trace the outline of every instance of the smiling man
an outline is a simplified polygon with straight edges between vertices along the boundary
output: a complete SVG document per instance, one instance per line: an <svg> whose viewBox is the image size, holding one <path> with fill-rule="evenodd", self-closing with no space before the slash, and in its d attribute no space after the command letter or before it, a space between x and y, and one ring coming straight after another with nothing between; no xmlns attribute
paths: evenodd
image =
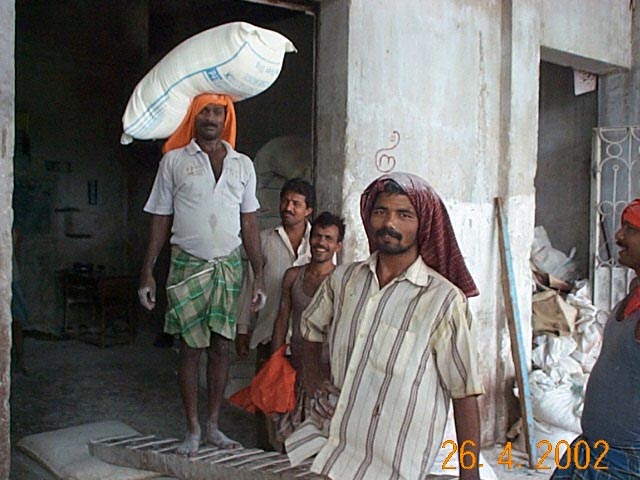
<svg viewBox="0 0 640 480"><path fill-rule="evenodd" d="M366 189L361 198L361 214L372 253L368 260L338 267L319 289L301 318L301 335L310 343L329 343L330 378L316 386L310 416L285 442L291 463L297 464L316 454L311 470L333 479L411 479L426 478L439 451L451 401L453 405L458 445L470 440L465 451L478 453L480 442L480 419L476 396L483 393L482 379L479 373L472 319L466 297L478 294L477 289L465 265L444 205L434 190L419 176L399 172L380 177ZM305 365L318 364L318 346L304 349ZM466 460L469 470L461 470L460 479L479 479L477 465Z"/></svg>
<svg viewBox="0 0 640 480"><path fill-rule="evenodd" d="M289 268L285 273L282 284L279 309L274 325L271 346L272 354L288 341L290 353L289 359L296 372L296 408L291 412L273 415L275 430L275 447L280 450L284 441L309 415L310 398L305 389L305 374L313 378L309 385L317 384L316 377L326 378L327 360L321 357L321 362L303 367L303 353L305 348L312 347L322 348L322 344L314 343L309 345L301 336L300 327L300 319L303 312L308 306L320 285L335 270L334 255L341 250L345 232L345 225L343 219L325 210L313 222L310 239L311 253L311 261L307 265Z"/></svg>
<svg viewBox="0 0 640 480"><path fill-rule="evenodd" d="M604 329L601 353L589 377L585 395L583 412L581 420L583 434L576 438L559 465L568 465L567 469L557 469L551 478L555 480L585 480L640 479L640 287L637 280L640 273L640 199L635 199L623 210L620 228L614 237L619 248L618 263L635 271L636 275L631 291L612 311ZM567 454L572 454L572 458L566 459Z"/></svg>
<svg viewBox="0 0 640 480"><path fill-rule="evenodd" d="M244 281L241 296L237 330L236 351L241 358L247 357L250 349L256 349L256 373L268 359L271 353L271 337L274 323L278 310L282 280L286 270L293 266L303 265L309 262L311 256L309 243L310 225L307 218L312 214L315 197L315 191L310 183L300 178L294 178L286 181L281 190L279 209L282 224L272 228L265 229L260 232L260 242L264 265L262 273L267 296L265 306L253 316L249 302L254 282L253 268L248 271ZM258 411L256 427L257 447L270 450L273 442L273 433L270 422Z"/></svg>
<svg viewBox="0 0 640 480"><path fill-rule="evenodd" d="M152 310L156 303L156 284L153 271L157 258L171 231L171 265L167 283L167 306L164 331L180 337L180 357L179 380L187 421L187 435L177 452L189 456L196 453L202 440L197 408L199 361L201 354L206 351L207 357L208 412L204 440L208 444L221 448L239 448L240 444L228 438L219 430L219 416L229 365L229 344L235 338L238 300L242 279L242 267L240 253L241 237L252 267L260 274L262 263L256 214L259 205L256 195L256 176L251 159L233 149L235 141L235 113L232 101L224 95L204 94L195 98L177 131L166 141L154 184L144 210L152 215L148 247L140 276L139 297L144 308ZM257 276L251 296L253 308L258 308L264 295L262 276Z"/></svg>

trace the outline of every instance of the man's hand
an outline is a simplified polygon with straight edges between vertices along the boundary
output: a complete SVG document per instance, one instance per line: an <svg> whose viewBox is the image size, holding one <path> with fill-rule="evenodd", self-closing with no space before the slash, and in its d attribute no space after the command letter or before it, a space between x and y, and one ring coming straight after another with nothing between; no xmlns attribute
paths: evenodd
<svg viewBox="0 0 640 480"><path fill-rule="evenodd" d="M253 286L251 306L251 312L257 312L262 309L265 305L267 296L265 292L264 283L262 276L258 277L256 276Z"/></svg>
<svg viewBox="0 0 640 480"><path fill-rule="evenodd" d="M236 346L236 352L238 356L242 359L247 358L249 354L250 338L250 334L237 334L235 342Z"/></svg>
<svg viewBox="0 0 640 480"><path fill-rule="evenodd" d="M139 300L142 306L147 309L151 311L155 307L156 301L156 285L155 280L152 275L148 275L141 277L140 285L138 290L138 294Z"/></svg>
<svg viewBox="0 0 640 480"><path fill-rule="evenodd" d="M340 390L328 381L325 381L319 389L318 388L310 401L310 405L313 412L322 418L327 419L331 419L334 413L337 402L340 394Z"/></svg>

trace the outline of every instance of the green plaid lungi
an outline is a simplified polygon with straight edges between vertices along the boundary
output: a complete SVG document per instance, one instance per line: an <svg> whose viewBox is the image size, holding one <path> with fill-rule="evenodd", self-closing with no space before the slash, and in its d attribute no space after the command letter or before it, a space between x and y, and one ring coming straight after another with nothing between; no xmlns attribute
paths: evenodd
<svg viewBox="0 0 640 480"><path fill-rule="evenodd" d="M592 446L587 458L587 448L575 448L576 443L581 440L587 440L581 435L574 440L569 448L572 456L567 460L568 451L557 464L569 467L565 469L556 468L550 479L555 480L625 480L640 479L640 447L609 447L604 456L598 461L600 454L604 452L604 448L601 444L597 450L593 448L594 443L589 440L588 445Z"/></svg>
<svg viewBox="0 0 640 480"><path fill-rule="evenodd" d="M189 347L196 348L207 348L210 344L212 331L230 340L235 339L238 301L242 282L242 265L239 247L227 256L208 262L192 256L174 246L171 255L171 264L167 282L167 298L168 302L164 330L167 333L181 336Z"/></svg>

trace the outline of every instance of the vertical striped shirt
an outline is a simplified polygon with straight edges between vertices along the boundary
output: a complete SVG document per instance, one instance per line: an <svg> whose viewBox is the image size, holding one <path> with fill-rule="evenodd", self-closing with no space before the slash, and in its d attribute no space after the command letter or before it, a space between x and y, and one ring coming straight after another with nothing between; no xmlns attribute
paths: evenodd
<svg viewBox="0 0 640 480"><path fill-rule="evenodd" d="M332 381L341 391L330 425L323 425L314 418L305 422L285 442L291 461L296 464L317 453L311 471L336 479L422 479L426 477L440 448L451 398L462 398L483 393L482 379L479 373L472 319L465 295L454 285L424 263L421 256L402 274L383 287L379 287L376 273L377 253L365 261L339 267L321 286L302 317L301 330L306 340L329 343Z"/></svg>

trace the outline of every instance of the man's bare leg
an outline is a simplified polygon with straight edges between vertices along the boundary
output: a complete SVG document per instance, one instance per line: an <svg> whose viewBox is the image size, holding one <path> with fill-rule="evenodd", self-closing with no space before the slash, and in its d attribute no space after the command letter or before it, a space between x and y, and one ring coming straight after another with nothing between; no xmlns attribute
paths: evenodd
<svg viewBox="0 0 640 480"><path fill-rule="evenodd" d="M230 360L229 359L229 347L231 342L218 334L212 333L211 344L207 352L207 379L208 401L208 417L206 425L205 442L209 445L227 449L234 449L243 447L240 443L230 439L219 429L219 415L225 389Z"/></svg>
<svg viewBox="0 0 640 480"><path fill-rule="evenodd" d="M180 344L180 360L179 381L182 399L187 421L187 431L184 442L176 449L177 454L190 456L197 453L201 440L201 431L198 418L197 399L198 395L199 365L199 360L203 349L192 348L188 346L182 338Z"/></svg>

